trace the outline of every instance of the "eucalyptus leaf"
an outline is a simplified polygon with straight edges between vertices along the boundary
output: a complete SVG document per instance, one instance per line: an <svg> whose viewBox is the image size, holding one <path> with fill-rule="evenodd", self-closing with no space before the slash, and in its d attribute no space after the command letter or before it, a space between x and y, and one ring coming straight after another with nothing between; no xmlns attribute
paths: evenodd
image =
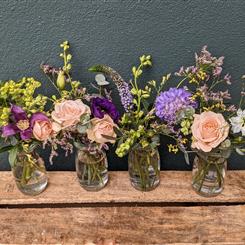
<svg viewBox="0 0 245 245"><path fill-rule="evenodd" d="M18 147L16 146L12 148L9 152L9 157L8 157L10 165L12 168L15 164L18 152Z"/></svg>
<svg viewBox="0 0 245 245"><path fill-rule="evenodd" d="M81 134L85 134L87 129L88 129L88 125L86 124L87 125L78 124L77 127L77 131Z"/></svg>
<svg viewBox="0 0 245 245"><path fill-rule="evenodd" d="M16 145L18 141L17 140L14 136L10 136L12 137L9 137L10 141L11 146L12 145Z"/></svg>
<svg viewBox="0 0 245 245"><path fill-rule="evenodd" d="M108 80L107 82L104 75L102 74L98 74L95 76L95 80L99 86L102 86L109 85L109 84Z"/></svg>
<svg viewBox="0 0 245 245"><path fill-rule="evenodd" d="M8 146L7 146L0 148L0 153L2 153L10 150L15 146L10 145Z"/></svg>
<svg viewBox="0 0 245 245"><path fill-rule="evenodd" d="M152 141L154 142L150 143L150 147L154 149L155 148L160 144L156 141Z"/></svg>
<svg viewBox="0 0 245 245"><path fill-rule="evenodd" d="M89 114L85 114L80 117L80 122L84 123L89 122L90 118L90 115Z"/></svg>

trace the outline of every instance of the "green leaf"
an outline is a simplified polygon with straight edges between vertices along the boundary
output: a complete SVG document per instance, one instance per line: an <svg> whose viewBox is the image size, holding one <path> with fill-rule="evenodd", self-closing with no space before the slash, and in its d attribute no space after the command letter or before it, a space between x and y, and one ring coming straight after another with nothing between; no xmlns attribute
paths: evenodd
<svg viewBox="0 0 245 245"><path fill-rule="evenodd" d="M40 142L36 141L34 141L30 144L29 148L29 152L31 152L37 148L39 145L40 147Z"/></svg>
<svg viewBox="0 0 245 245"><path fill-rule="evenodd" d="M118 137L122 136L123 134L119 129L118 127L113 127L113 129L117 136Z"/></svg>
<svg viewBox="0 0 245 245"><path fill-rule="evenodd" d="M85 123L89 121L90 119L90 115L89 114L85 114L80 117L80 122Z"/></svg>
<svg viewBox="0 0 245 245"><path fill-rule="evenodd" d="M149 107L149 102L145 100L143 100L142 103L145 110L147 111Z"/></svg>
<svg viewBox="0 0 245 245"><path fill-rule="evenodd" d="M114 137L102 134L102 137L106 138L106 139L115 141L116 139L116 137Z"/></svg>
<svg viewBox="0 0 245 245"><path fill-rule="evenodd" d="M17 140L14 136L11 136L9 137L10 141L11 146L12 145L16 145L18 141Z"/></svg>
<svg viewBox="0 0 245 245"><path fill-rule="evenodd" d="M0 153L2 153L10 150L15 146L10 145L8 146L7 146L0 148Z"/></svg>
<svg viewBox="0 0 245 245"><path fill-rule="evenodd" d="M102 72L103 74L104 70L104 65L98 64L100 65L95 65L89 68L88 70L92 72Z"/></svg>
<svg viewBox="0 0 245 245"><path fill-rule="evenodd" d="M9 152L9 162L11 167L13 167L16 161L18 151L18 147L16 146L12 148Z"/></svg>
<svg viewBox="0 0 245 245"><path fill-rule="evenodd" d="M119 147L123 142L124 144L124 139L122 137L118 142L117 146Z"/></svg>
<svg viewBox="0 0 245 245"><path fill-rule="evenodd" d="M88 129L88 125L87 124L85 125L78 124L77 127L77 131L81 134L85 134L87 129Z"/></svg>

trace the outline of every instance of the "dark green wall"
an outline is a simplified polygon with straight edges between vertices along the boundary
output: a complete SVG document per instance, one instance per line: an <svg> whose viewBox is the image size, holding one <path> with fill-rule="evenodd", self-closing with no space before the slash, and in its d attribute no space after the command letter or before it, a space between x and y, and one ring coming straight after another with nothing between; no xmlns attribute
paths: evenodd
<svg viewBox="0 0 245 245"><path fill-rule="evenodd" d="M62 64L58 56L60 42L66 39L70 41L72 47L74 72L73 77L80 80L86 87L93 80L94 75L87 72L87 68L96 63L104 63L110 65L120 72L126 79L130 78L131 66L136 63L139 55L146 53L153 56L154 66L149 71L145 79L150 78L159 79L163 73L176 71L182 65L191 65L194 60L194 52L199 50L203 45L207 44L212 52L218 56L225 55L225 72L230 72L234 80L231 91L237 102L241 81L240 77L245 73L245 1L239 0L235 1L229 0L224 1L212 0L157 0L151 1L141 0L92 0L83 1L67 0L42 0L28 1L0 0L0 55L1 59L0 72L0 80L17 79L23 76L33 76L43 82L43 92L52 93L48 82L39 70L39 66L42 61L52 64ZM167 152L165 144L160 149L162 161L162 169L191 169L185 164L181 155L172 155ZM51 169L74 169L74 161L73 157L65 159L62 154L52 166L46 165ZM127 159L117 159L113 154L109 154L111 169L127 169ZM237 169L245 169L245 159L234 155L230 160L230 168ZM8 169L8 164L5 155L0 155L0 169ZM177 81L172 81L171 85L175 85Z"/></svg>

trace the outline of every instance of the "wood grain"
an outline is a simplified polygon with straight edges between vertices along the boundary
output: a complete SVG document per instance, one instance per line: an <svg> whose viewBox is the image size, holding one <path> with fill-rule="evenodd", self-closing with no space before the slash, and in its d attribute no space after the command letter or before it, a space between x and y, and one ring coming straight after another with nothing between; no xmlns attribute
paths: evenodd
<svg viewBox="0 0 245 245"><path fill-rule="evenodd" d="M2 209L0 213L0 243L9 243L28 244L33 243L52 244L56 243L63 244L85 244L90 241L96 244L103 241L114 241L114 244L157 244L180 243L196 243L245 244L245 206L234 206L182 207L118 207L84 208L54 208L50 209L46 208L24 209Z"/></svg>
<svg viewBox="0 0 245 245"><path fill-rule="evenodd" d="M237 202L241 203L245 203L245 171L228 171L228 175L226 177L225 190L219 196L212 198L201 197L194 192L191 187L191 172L171 171L161 171L161 185L153 191L145 193L135 190L130 184L127 172L110 172L110 180L107 186L102 190L98 192L88 192L81 188L77 180L76 173L74 172L49 172L49 187L41 194L34 197L25 196L17 190L11 172L0 172L0 205L29 204L58 204L71 203L75 204L92 203L108 204L119 203L153 203L157 204L162 203L197 203L195 202L204 203L233 203Z"/></svg>

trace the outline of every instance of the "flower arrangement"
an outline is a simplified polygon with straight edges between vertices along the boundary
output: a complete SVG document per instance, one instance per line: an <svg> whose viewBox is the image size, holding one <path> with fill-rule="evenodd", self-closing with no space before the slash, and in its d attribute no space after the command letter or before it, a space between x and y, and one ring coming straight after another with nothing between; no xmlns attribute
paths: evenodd
<svg viewBox="0 0 245 245"><path fill-rule="evenodd" d="M129 170L131 177L131 181L134 187L141 190L149 190L155 188L159 182L160 160L157 148L159 144L159 133L168 134L168 130L160 125L156 126L155 106L150 100L155 94L159 94L167 80L170 78L170 74L163 77L161 82L158 87L155 80L150 80L144 88L140 88L138 81L142 74L144 68L152 65L151 56L149 55L144 55L140 57L140 64L132 68L133 79L128 84L121 76L121 75L111 68L105 65L97 65L90 68L89 70L95 72L101 72L110 77L116 85L121 99L121 102L125 112L119 122L119 128L116 129L118 137L117 138L117 146L116 153L119 157L123 157L129 153Z"/></svg>
<svg viewBox="0 0 245 245"><path fill-rule="evenodd" d="M162 122L171 130L171 134L177 141L177 145L169 145L169 150L175 153L180 149L185 153L186 161L189 162L188 153L193 152L197 152L199 158L195 160L193 171L193 186L196 190L204 195L214 195L219 193L222 189L226 160L229 156L233 146L239 154L243 154L244 150L244 116L244 111L241 109L244 105L244 91L242 94L238 110L235 105L231 105L229 101L231 97L228 91L216 90L216 86L222 83L227 85L231 85L231 76L227 73L223 78L221 75L224 57L217 58L212 56L205 45L199 55L195 55L196 64L187 68L181 67L179 71L174 74L183 78L176 88L161 93L156 99L156 114ZM189 83L188 87L179 88L186 80ZM216 177L211 185L212 179L211 175ZM190 146L192 150L188 149Z"/></svg>
<svg viewBox="0 0 245 245"><path fill-rule="evenodd" d="M42 84L33 78L23 78L18 81L9 80L0 83L0 140L3 145L0 152L9 151L9 160L18 188L24 193L34 195L44 190L47 184L47 178L43 161L36 151L36 147L49 145L51 149L50 164L54 156L58 155L58 148L62 148L67 155L76 149L76 170L81 186L90 191L97 191L104 187L108 180L108 165L105 151L109 148L109 144L117 143L116 154L120 157L128 156L129 172L131 183L137 190L146 191L154 189L160 182L160 159L158 149L160 135L165 135L173 139L176 143L167 145L170 152L177 153L179 149L184 153L185 159L189 164L189 153L196 153L193 166L193 175L192 186L200 195L211 196L219 194L223 189L227 160L233 150L242 155L245 155L245 130L244 87L242 88L241 97L238 107L230 103L231 96L228 90L217 90L217 85L231 85L231 78L230 74L222 75L224 57L213 57L205 45L199 54L195 54L195 65L186 68L182 67L174 74L181 79L177 86L167 89L163 89L166 83L170 78L170 74L163 76L160 83L152 80L141 85L143 70L152 65L151 55L144 55L140 57L138 66L132 66L132 79L127 83L118 72L106 65L95 65L88 70L98 73L92 86L96 89L96 93L88 93L79 81L72 79L72 56L69 51L70 45L66 40L59 46L63 49L60 55L63 62L62 67L55 67L42 63L41 68L57 92L48 97L36 92ZM109 83L104 75L108 76L115 83L124 111L122 117L112 101L111 92L108 88Z"/></svg>
<svg viewBox="0 0 245 245"><path fill-rule="evenodd" d="M103 187L106 183L108 179L107 172L107 160L104 151L108 149L108 143L114 143L116 138L116 134L114 130L117 126L119 118L119 113L116 108L111 99L109 91L98 83L96 87L99 93L91 94L87 93L86 89L82 87L79 81L73 81L71 74L71 60L72 56L69 52L69 43L66 41L60 45L63 51L60 55L64 64L62 68L55 68L49 65L43 64L41 67L45 74L47 74L54 87L56 88L58 95L52 95L52 105L50 111L51 120L55 126L56 137L49 138L52 148L51 158L59 153L56 151L59 146L65 150L67 154L73 151L73 144L77 147L77 153L76 166L81 185L85 188L89 189L91 185Z"/></svg>
<svg viewBox="0 0 245 245"><path fill-rule="evenodd" d="M37 146L41 144L43 140L50 136L53 133L51 124L44 110L44 107L48 98L40 94L36 96L34 94L37 88L41 86L41 83L32 78L23 78L17 82L12 80L3 82L0 85L1 116L0 121L1 128L0 137L1 141L6 145L0 149L0 152L9 151L9 162L12 168L17 181L17 185L22 192L28 193L28 185L35 184L35 179L42 177L43 179L43 187L39 190L35 190L39 193L47 185L47 179L45 175L45 168L42 160L34 151ZM39 128L41 124L48 129L42 139L39 135Z"/></svg>

